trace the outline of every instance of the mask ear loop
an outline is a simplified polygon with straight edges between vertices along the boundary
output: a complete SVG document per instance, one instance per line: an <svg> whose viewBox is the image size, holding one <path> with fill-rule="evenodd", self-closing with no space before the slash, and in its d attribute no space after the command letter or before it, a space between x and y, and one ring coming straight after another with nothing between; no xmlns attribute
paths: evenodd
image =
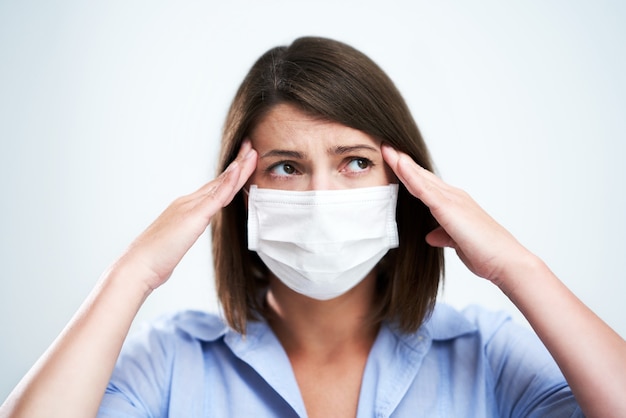
<svg viewBox="0 0 626 418"><path fill-rule="evenodd" d="M248 210L249 195L249 191L244 185L241 190L242 190L244 194L243 196L244 206L246 210L246 214Z"/></svg>
<svg viewBox="0 0 626 418"><path fill-rule="evenodd" d="M249 189L246 188L245 185L240 189L245 193L246 197L248 197L250 193ZM251 184L250 187L258 187L257 185Z"/></svg>

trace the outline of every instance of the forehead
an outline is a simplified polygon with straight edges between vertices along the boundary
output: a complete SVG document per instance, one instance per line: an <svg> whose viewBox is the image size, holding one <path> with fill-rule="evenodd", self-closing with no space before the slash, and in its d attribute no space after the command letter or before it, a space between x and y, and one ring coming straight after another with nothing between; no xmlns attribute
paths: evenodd
<svg viewBox="0 0 626 418"><path fill-rule="evenodd" d="M272 108L259 122L251 132L250 138L254 147L258 149L268 147L309 147L317 144L324 145L362 143L379 146L381 142L361 131L346 126L339 123L310 115L290 104L279 104Z"/></svg>

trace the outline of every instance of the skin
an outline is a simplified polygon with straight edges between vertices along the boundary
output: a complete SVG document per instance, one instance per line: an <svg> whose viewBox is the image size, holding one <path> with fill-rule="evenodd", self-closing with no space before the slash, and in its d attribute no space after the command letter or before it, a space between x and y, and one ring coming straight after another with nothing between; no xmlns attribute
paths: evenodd
<svg viewBox="0 0 626 418"><path fill-rule="evenodd" d="M621 399L626 390L626 342L574 296L547 267L478 206L465 192L450 186L416 164L406 155L361 133L339 125L312 119L292 108L282 106L274 109L251 135L255 150L249 141L244 142L237 158L224 173L195 192L175 200L163 213L102 276L98 284L62 333L15 389L0 410L0 417L94 416L131 323L143 301L170 276L175 266L207 227L213 215L232 200L233 196L247 183L267 187L297 190L362 187L400 180L412 194L427 205L441 226L426 237L430 245L452 247L471 271L495 284L511 299L529 321L562 370L586 416L595 417L626 416L626 403ZM315 301L293 292L276 279L271 279L268 302L273 312L269 322L290 357L309 416L328 416L325 406L329 403L335 416L355 416L363 365L376 334L376 329L362 326L363 318L372 301L373 277L370 273L357 287L331 301ZM373 145L374 151L365 147L351 148L349 153L336 153L355 144ZM295 154L275 153L275 149L301 152L303 158L294 159ZM363 158L373 161L372 167L355 160Z"/></svg>
<svg viewBox="0 0 626 418"><path fill-rule="evenodd" d="M141 305L150 294L167 280L180 260L207 227L212 216L221 208L227 205L252 173L256 163L256 154L249 142L242 145L238 158L217 178L190 194L176 199L129 247L126 251L102 276L94 289L59 336L12 392L0 408L0 417L84 417L95 416L128 330Z"/></svg>
<svg viewBox="0 0 626 418"><path fill-rule="evenodd" d="M414 163L408 156L384 144L382 151L385 160L412 195L424 202L429 208L441 226L426 237L429 245L454 248L463 262L473 273L490 281L499 287L523 314L558 364L584 413L589 417L626 417L626 402L622 399L626 389L626 342L576 297L550 270L541 260L525 248L507 231L477 205L469 195L463 191L448 185L431 173Z"/></svg>
<svg viewBox="0 0 626 418"><path fill-rule="evenodd" d="M378 329L368 324L365 317L373 301L375 273L371 272L364 280L345 294L327 301L314 300L294 292L271 274L268 304L274 313L269 322L288 355L309 417L356 416L362 376L370 349L375 339ZM312 118L289 105L278 105L260 122L250 135L253 147L259 154L257 168L248 182L262 188L297 190L334 190L385 185L396 179L385 164L381 152L381 142L361 132L336 123Z"/></svg>

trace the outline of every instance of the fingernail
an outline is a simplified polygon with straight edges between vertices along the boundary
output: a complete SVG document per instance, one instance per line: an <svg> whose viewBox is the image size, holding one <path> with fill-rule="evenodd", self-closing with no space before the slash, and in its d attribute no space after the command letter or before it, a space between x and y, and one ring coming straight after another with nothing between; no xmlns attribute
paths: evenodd
<svg viewBox="0 0 626 418"><path fill-rule="evenodd" d="M397 150L390 145L386 143L381 144L381 149L396 161L399 157L399 154Z"/></svg>
<svg viewBox="0 0 626 418"><path fill-rule="evenodd" d="M250 140L246 139L242 142L242 143L240 147L240 154L243 153L247 153L251 147L251 143Z"/></svg>

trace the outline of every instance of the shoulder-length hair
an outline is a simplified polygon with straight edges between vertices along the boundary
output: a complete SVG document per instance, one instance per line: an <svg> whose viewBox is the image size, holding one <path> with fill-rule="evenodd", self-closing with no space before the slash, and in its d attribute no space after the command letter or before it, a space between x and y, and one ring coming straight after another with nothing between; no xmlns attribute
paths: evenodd
<svg viewBox="0 0 626 418"><path fill-rule="evenodd" d="M411 156L420 166L432 171L432 164L427 148L403 98L389 77L367 56L346 44L325 38L307 37L295 40L291 45L272 48L260 57L252 67L239 88L230 107L224 126L218 170L223 171L235 158L242 142L266 113L278 104L290 104L309 114L359 130L387 143ZM375 322L390 320L405 332L415 331L433 309L444 267L443 250L426 244L425 235L438 226L428 208L400 185L397 208L399 247L390 251L378 265L376 302L370 319ZM260 297L268 284L268 270L255 252L247 250L246 211L243 195L240 191L230 205L222 209L212 220L213 256L217 293L227 321L233 329L245 334L247 320L259 320L265 314L264 298Z"/></svg>

